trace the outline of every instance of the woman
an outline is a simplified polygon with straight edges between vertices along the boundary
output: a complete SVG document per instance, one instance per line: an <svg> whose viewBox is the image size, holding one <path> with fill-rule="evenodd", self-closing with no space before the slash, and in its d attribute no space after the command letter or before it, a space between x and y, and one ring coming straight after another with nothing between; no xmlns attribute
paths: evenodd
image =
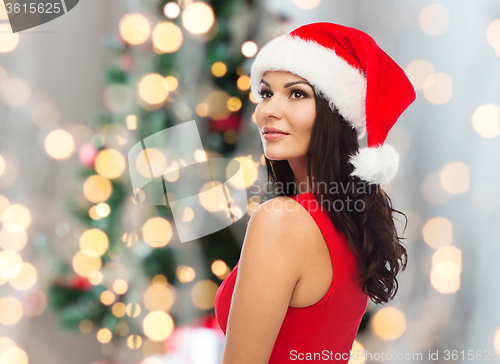
<svg viewBox="0 0 500 364"><path fill-rule="evenodd" d="M215 311L220 325L226 336L223 364L251 364L332 361L348 363L351 349L369 298L376 303L387 303L397 292L397 273L406 268L407 255L395 228L391 200L379 186L388 183L397 171L399 160L394 148L383 144L389 131L401 114L415 100L415 91L401 68L367 34L355 29L331 23L313 23L301 27L268 43L258 54L251 69L252 90L259 99L255 115L261 135L270 180L284 188L277 197L263 203L251 216L238 264L220 286L215 299ZM358 141L367 133L367 147L359 150Z"/></svg>

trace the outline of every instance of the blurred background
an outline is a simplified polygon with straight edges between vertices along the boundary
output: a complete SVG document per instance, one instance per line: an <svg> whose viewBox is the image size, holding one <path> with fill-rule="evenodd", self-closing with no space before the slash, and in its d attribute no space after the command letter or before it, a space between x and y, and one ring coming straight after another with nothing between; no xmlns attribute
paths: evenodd
<svg viewBox="0 0 500 364"><path fill-rule="evenodd" d="M406 72L417 91L417 100L404 112L386 140L398 150L402 161L397 176L385 188L396 208L406 214L409 223L403 232L405 218L397 214L397 225L409 255L408 269L398 276L399 289L395 299L384 306L370 302L352 349L367 352L351 363L449 362L500 363L494 351L500 354L500 216L499 212L500 146L500 2L493 0L472 1L376 0L236 0L194 1L85 0L56 20L13 34L4 5L0 0L0 364L183 363L221 363L224 337L214 317L213 304L218 286L237 263L249 215L268 196L260 189L267 177L254 113L256 102L250 92L249 72L256 52L271 39L309 22L328 21L365 30ZM241 188L247 189L248 210L239 212L237 223L217 232L180 245L169 206L142 205L144 195L132 189L127 154L130 148L156 132L195 119L204 148L210 158L222 157L239 160L245 177ZM179 164L166 165L161 159L155 161L164 168L179 168Z"/></svg>

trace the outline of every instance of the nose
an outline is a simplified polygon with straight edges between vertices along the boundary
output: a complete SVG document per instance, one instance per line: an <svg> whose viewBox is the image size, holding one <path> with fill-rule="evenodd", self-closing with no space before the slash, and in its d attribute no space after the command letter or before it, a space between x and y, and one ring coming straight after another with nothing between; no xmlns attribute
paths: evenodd
<svg viewBox="0 0 500 364"><path fill-rule="evenodd" d="M282 117L282 110L281 106L277 97L272 97L261 110L262 116L266 119L274 118L279 119L283 118Z"/></svg>

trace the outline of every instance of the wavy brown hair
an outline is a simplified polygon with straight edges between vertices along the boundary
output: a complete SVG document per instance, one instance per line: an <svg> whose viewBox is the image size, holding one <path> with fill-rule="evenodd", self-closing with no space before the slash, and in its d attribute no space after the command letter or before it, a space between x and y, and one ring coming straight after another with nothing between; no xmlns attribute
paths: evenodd
<svg viewBox="0 0 500 364"><path fill-rule="evenodd" d="M399 238L392 214L396 212L405 216L406 221L403 233L406 229L408 219L404 213L393 208L391 199L378 184L372 184L350 175L355 168L349 161L349 157L357 153L359 149L356 132L338 112L335 107L333 111L321 92L315 91L316 117L306 156L308 177L313 185L313 194L328 212L335 227L344 234L357 261L359 272L357 279L362 290L375 303L386 303L395 297L398 289L398 282L396 276L400 270L405 270L407 263L407 252L402 242L403 236ZM287 160L270 160L265 158L268 174L268 179L274 187L278 184L285 187L279 195L291 195L297 193L293 172ZM350 200L354 206L363 206L363 208L334 208L340 204L345 206ZM336 186L339 188L328 188L328 186Z"/></svg>

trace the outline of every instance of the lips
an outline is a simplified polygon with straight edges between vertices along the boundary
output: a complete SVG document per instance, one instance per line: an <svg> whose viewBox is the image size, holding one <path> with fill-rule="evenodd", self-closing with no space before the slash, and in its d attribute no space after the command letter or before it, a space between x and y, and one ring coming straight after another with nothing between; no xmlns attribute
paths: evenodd
<svg viewBox="0 0 500 364"><path fill-rule="evenodd" d="M265 135L266 134L280 134L287 135L289 134L285 132L273 127L267 127L267 126L262 129L262 133Z"/></svg>
<svg viewBox="0 0 500 364"><path fill-rule="evenodd" d="M262 130L264 140L268 141L272 141L282 139L289 135L288 133L284 132L279 129L273 127L269 127L265 126Z"/></svg>

